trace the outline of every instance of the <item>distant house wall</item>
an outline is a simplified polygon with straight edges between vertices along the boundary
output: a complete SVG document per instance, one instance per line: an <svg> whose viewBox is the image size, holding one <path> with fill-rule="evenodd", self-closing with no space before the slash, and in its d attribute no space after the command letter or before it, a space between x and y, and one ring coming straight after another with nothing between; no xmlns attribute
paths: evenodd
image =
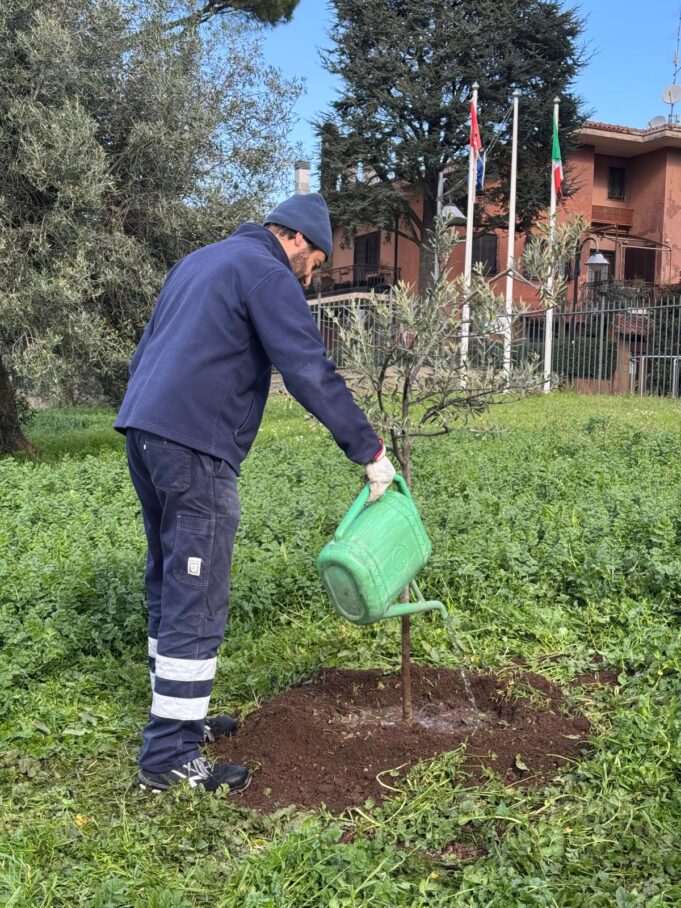
<svg viewBox="0 0 681 908"><path fill-rule="evenodd" d="M638 235L648 237L658 242L663 242L663 230L665 206L667 166L668 151L663 149L630 160L629 169L631 176L631 199L630 206L634 212L632 232Z"/></svg>
<svg viewBox="0 0 681 908"><path fill-rule="evenodd" d="M583 144L575 149L565 163L566 183L574 191L570 197L560 201L558 212L559 221L580 214L590 226L581 250L579 277L580 285L591 278L586 262L597 246L613 262L609 279L644 279L660 284L681 282L681 128L670 126L645 130L589 122L577 133ZM418 285L420 251L416 244L402 237L398 238L395 256L395 231L381 230L380 264L392 267L396 264L403 280L414 286ZM353 247L342 247L342 230L335 229L332 268L353 264ZM518 281L514 285L514 300L534 307L539 301L535 291ZM508 231L496 230L498 271L505 269L507 259ZM464 270L464 228L458 228L462 240L451 256L449 266L455 274ZM525 236L516 235L515 261L517 265L524 251ZM496 291L505 291L505 277L497 283ZM574 298L575 285L568 289L568 298ZM366 225L359 234L377 229ZM419 199L413 199L418 212L422 207Z"/></svg>
<svg viewBox="0 0 681 908"><path fill-rule="evenodd" d="M414 286L418 285L418 278L420 258L420 247L414 242L409 240L404 236L397 236L397 261L395 253L395 232L382 229L380 233L379 260L380 265L390 268L397 266L402 280ZM335 269L345 267L352 266L354 261L354 244L343 245L344 235L343 228L335 227L333 232L334 246L330 267ZM361 227L357 232L356 236L361 236L379 229L368 224ZM413 204L417 214L420 215L422 208L421 199L414 199Z"/></svg>
<svg viewBox="0 0 681 908"><path fill-rule="evenodd" d="M664 219L662 241L671 247L670 255L665 255L662 282L672 284L681 282L681 149L668 149L667 156Z"/></svg>

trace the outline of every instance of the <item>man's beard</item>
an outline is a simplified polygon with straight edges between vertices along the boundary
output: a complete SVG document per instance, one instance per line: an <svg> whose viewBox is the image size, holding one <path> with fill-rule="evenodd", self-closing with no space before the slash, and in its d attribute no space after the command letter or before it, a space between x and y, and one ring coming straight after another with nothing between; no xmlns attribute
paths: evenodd
<svg viewBox="0 0 681 908"><path fill-rule="evenodd" d="M295 275L302 283L307 274L309 258L313 254L308 251L300 251L293 255L290 260L291 267Z"/></svg>

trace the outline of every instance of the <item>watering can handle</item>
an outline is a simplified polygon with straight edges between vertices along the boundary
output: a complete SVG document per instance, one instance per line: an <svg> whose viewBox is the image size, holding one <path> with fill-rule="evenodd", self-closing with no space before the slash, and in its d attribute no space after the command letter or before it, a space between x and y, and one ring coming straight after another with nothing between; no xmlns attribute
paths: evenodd
<svg viewBox="0 0 681 908"><path fill-rule="evenodd" d="M336 541L340 541L350 526L363 510L367 502L370 492L370 484L367 483L353 503L337 528L335 534ZM396 473L394 480L400 492L412 500L410 491L402 475Z"/></svg>

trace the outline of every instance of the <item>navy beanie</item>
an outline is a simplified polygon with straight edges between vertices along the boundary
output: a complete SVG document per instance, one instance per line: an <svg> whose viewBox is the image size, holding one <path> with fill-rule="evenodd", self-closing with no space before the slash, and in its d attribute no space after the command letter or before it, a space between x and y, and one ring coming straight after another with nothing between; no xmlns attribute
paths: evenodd
<svg viewBox="0 0 681 908"><path fill-rule="evenodd" d="M264 223L279 225L301 233L312 243L324 252L328 260L331 256L333 248L332 232L328 209L325 201L321 194L317 193L301 194L294 195L280 204L269 214Z"/></svg>

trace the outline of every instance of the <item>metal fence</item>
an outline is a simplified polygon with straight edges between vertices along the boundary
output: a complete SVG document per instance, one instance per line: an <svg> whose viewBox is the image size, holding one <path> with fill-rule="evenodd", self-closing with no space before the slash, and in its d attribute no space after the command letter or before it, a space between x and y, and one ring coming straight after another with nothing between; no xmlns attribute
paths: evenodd
<svg viewBox="0 0 681 908"><path fill-rule="evenodd" d="M356 295L350 298L338 298L329 300L322 297L309 304L323 340L328 356L332 358L340 369L347 364L341 336L342 327L346 322L352 309L359 312L367 331L375 332L372 316L373 306L372 297L368 293Z"/></svg>
<svg viewBox="0 0 681 908"><path fill-rule="evenodd" d="M552 369L554 386L595 394L630 394L677 397L681 395L681 296L654 299L644 296L639 300L628 298L619 304L610 300L598 306L598 300L588 299L577 308L553 311ZM345 360L340 329L351 307L359 307L369 332L373 330L371 297L367 294L347 299L311 300L311 309L320 330L328 353L342 369ZM512 361L519 366L530 358L544 363L546 312L539 309L514 316L512 334ZM499 335L477 340L493 345L500 355L501 347ZM471 348L471 358L475 357L475 344Z"/></svg>
<svg viewBox="0 0 681 908"><path fill-rule="evenodd" d="M681 297L668 297L653 302L648 300L631 301L625 306L610 303L600 306L596 303L573 310L554 312L552 361L551 368L559 385L588 393L621 394L637 394L645 396L679 396L681 389ZM514 356L522 359L532 354L544 355L546 317L544 312L532 312L518 316L514 331Z"/></svg>

